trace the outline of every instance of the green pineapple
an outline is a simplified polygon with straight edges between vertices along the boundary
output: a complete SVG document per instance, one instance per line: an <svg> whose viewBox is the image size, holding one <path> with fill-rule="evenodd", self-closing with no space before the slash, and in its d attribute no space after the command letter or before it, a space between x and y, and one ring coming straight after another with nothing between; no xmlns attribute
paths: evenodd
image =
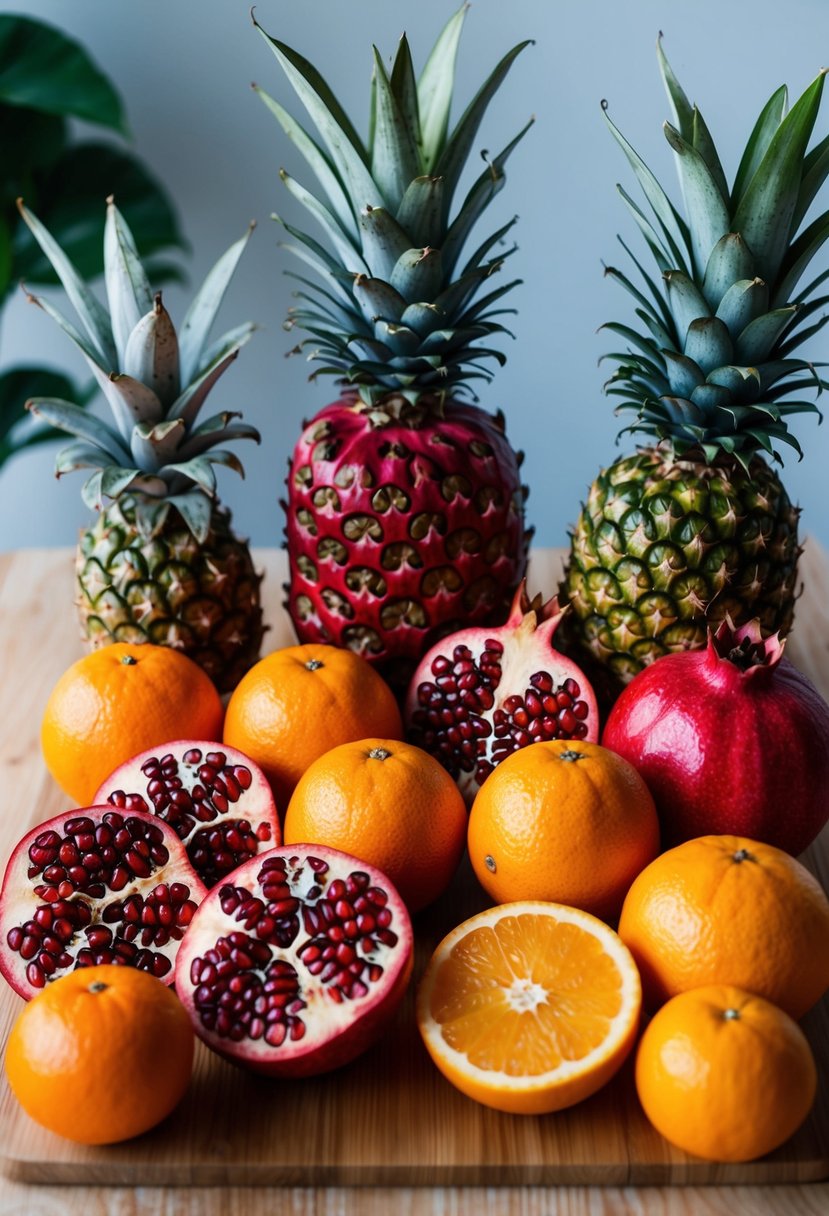
<svg viewBox="0 0 829 1216"><path fill-rule="evenodd" d="M615 267L607 270L635 299L638 327L615 323L604 326L623 339L626 349L605 356L617 365L605 389L637 417L625 430L650 436L650 443L598 474L573 532L564 588L573 608L570 627L583 645L623 683L661 655L704 645L708 626L728 614L739 624L757 615L765 632L787 633L792 626L796 587L798 513L769 460L782 464L777 446L783 442L803 454L787 423L793 414L819 412L803 395L826 387L816 365L793 353L825 325L828 296L817 293L829 270L800 285L807 266L829 235L829 211L804 226L803 221L829 170L829 136L807 150L820 106L824 80L822 71L789 111L785 86L774 93L756 121L730 190L707 125L680 86L658 44L659 64L675 119L663 127L675 157L684 200L684 216L671 202L649 169L608 118L610 129L626 154L653 214L648 215L618 187L656 262L662 280L649 274L622 241L641 277L641 290Z"/></svg>
<svg viewBox="0 0 829 1216"><path fill-rule="evenodd" d="M57 273L82 325L80 331L45 300L29 297L55 319L82 352L111 408L112 422L105 422L67 401L35 398L26 404L40 418L77 438L57 455L57 475L81 468L93 469L81 491L85 503L100 514L93 526L80 535L76 567L79 612L87 640L95 647L117 641L173 646L198 662L222 691L230 690L258 657L263 629L258 576L247 545L232 533L229 512L215 501L217 463L243 473L237 456L218 445L240 438L260 439L257 431L228 410L197 424L197 416L211 389L254 332L248 322L209 344L209 332L250 233L234 244L213 267L187 312L179 337L158 293L153 295L129 229L113 202L109 199L104 240L104 260L108 310L103 307L43 225L20 203L21 214Z"/></svg>

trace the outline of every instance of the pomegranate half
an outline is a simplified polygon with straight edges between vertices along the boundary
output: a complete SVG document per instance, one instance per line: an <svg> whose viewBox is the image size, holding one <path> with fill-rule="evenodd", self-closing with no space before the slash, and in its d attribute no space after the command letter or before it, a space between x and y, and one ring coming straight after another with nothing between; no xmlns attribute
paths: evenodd
<svg viewBox="0 0 829 1216"><path fill-rule="evenodd" d="M242 865L206 897L188 930L177 961L176 987L199 1036L210 1047L235 1063L272 1076L307 1076L340 1067L367 1049L376 1039L396 1009L406 989L413 965L412 924L401 898L384 874L362 861L326 846L298 844L277 848Z"/></svg>
<svg viewBox="0 0 829 1216"><path fill-rule="evenodd" d="M52 980L76 968L100 964L130 965L145 971L169 984L173 981L175 957L186 929L207 889L195 873L175 832L162 821L143 813L124 814L110 806L95 806L63 813L30 830L12 851L0 893L0 972L19 995L28 1000Z"/></svg>
<svg viewBox="0 0 829 1216"><path fill-rule="evenodd" d="M185 846L190 862L208 889L244 861L281 843L280 827L270 785L260 767L236 749L207 740L178 740L140 753L118 768L100 787L94 800L98 804L108 803L127 812L139 811L156 815L172 827Z"/></svg>
<svg viewBox="0 0 829 1216"><path fill-rule="evenodd" d="M606 722L602 743L632 763L647 783L656 803L666 846L708 834L747 836L797 855L810 844L829 818L829 707L808 679L783 657L784 644L776 635L763 639L757 619L737 629L727 619L709 636L707 649L665 656L637 675L622 693Z"/></svg>
<svg viewBox="0 0 829 1216"><path fill-rule="evenodd" d="M530 602L523 582L515 596L507 623L499 627L465 629L447 636L425 654L408 688L404 714L407 739L436 757L456 780L468 803L494 767L515 751L533 743L558 739L577 739L597 743L599 735L598 709L592 687L578 666L554 647L552 638L564 614L555 597L544 603L539 595Z"/></svg>

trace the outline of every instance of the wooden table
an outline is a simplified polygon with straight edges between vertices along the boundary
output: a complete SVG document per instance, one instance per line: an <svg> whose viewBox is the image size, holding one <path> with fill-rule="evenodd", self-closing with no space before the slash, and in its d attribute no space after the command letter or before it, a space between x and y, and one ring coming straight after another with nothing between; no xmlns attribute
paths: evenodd
<svg viewBox="0 0 829 1216"><path fill-rule="evenodd" d="M506 1216L507 1212L531 1216L633 1213L645 1216L725 1216L734 1213L768 1213L774 1216L823 1216L829 1209L829 1184L782 1186L610 1188L582 1187L349 1189L343 1188L103 1188L91 1177L89 1187L30 1186L0 1178L0 1213L33 1216L130 1216L134 1213L240 1216L261 1212L302 1216L398 1216L423 1216L434 1212L446 1216ZM42 550L0 555L0 723L0 779L5 801L0 817L0 861L30 823L35 809L55 794L39 754L38 728L47 692L67 665L83 652L74 616L67 608L72 600L72 560L67 550ZM797 624L788 652L829 697L829 559L815 542L808 543L801 567L806 590L798 608ZM267 641L271 648L291 642L292 634L280 606L285 567L283 553L267 549L255 555L265 572L266 619L273 625ZM543 549L534 555L530 589L551 592L557 584L562 553ZM9 1012L0 1026L3 1042L9 1030Z"/></svg>

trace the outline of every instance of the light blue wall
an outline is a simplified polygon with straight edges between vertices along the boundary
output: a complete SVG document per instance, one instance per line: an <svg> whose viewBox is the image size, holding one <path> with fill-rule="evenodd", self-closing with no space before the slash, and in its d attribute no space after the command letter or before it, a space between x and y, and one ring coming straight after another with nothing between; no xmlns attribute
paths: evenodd
<svg viewBox="0 0 829 1216"><path fill-rule="evenodd" d="M614 459L617 424L601 392L602 372L596 363L608 340L595 332L604 320L631 318L627 297L602 276L601 261L618 261L617 230L636 239L613 184L631 177L600 117L599 99L609 98L613 117L666 183L673 181L671 157L660 130L668 109L655 68L654 39L660 27L675 68L690 95L700 102L731 174L754 117L773 88L785 80L799 93L829 59L829 7L824 0L693 0L475 0L466 23L458 85L463 102L508 46L528 36L535 38L503 88L481 133L480 146L495 151L534 113L538 121L509 164L509 181L492 213L492 226L517 212L520 249L511 266L525 281L513 299L519 310L507 366L483 395L483 404L506 410L510 440L528 453L524 470L532 489L528 507L540 544L559 545L598 466ZM29 0L0 8L50 19L81 39L117 82L126 102L139 151L176 198L195 251L192 269L194 283L253 216L260 223L222 316L227 327L253 317L263 328L216 391L214 405L242 409L265 435L261 449L242 448L248 476L244 484L224 471L222 489L241 533L264 545L280 543L282 519L278 505L286 463L301 422L334 395L331 384L307 385L307 364L282 357L292 341L280 326L291 294L272 210L296 216L276 175L280 164L307 180L299 159L248 86L253 79L292 108L296 104L269 51L250 25L247 0ZM454 0L260 0L256 14L263 25L316 61L351 112L364 123L372 40L388 55L405 27L420 64ZM54 482L50 451L20 457L0 475L0 546L71 543L88 516L79 499L80 477ZM786 462L785 483L803 508L803 527L829 544L829 428L807 418L795 420L807 457ZM79 374L82 365L49 320L20 300L6 312L0 354L3 364L44 355ZM185 292L169 289L165 301L176 319L183 315ZM829 328L809 351L813 359L829 359ZM829 130L828 105L824 108L820 134Z"/></svg>

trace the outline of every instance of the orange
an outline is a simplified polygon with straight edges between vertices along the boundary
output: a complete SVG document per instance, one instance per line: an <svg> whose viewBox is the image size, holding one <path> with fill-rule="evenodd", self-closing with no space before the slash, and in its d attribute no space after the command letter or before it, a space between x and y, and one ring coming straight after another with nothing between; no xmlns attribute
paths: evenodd
<svg viewBox="0 0 829 1216"><path fill-rule="evenodd" d="M322 644L306 644L279 649L258 662L240 682L228 703L223 740L246 754L264 769L273 787L278 806L285 807L299 778L318 757L339 744L373 736L401 739L403 731L399 710L390 688L365 659L350 651Z"/></svg>
<svg viewBox="0 0 829 1216"><path fill-rule="evenodd" d="M464 850L468 817L464 801L454 781L436 759L415 746L392 739L372 738L335 747L313 763L296 786L287 810L284 827L284 844L300 843L323 844L356 856L384 871L412 912L436 899L449 884Z"/></svg>
<svg viewBox="0 0 829 1216"><path fill-rule="evenodd" d="M189 658L169 648L147 644L116 643L97 650L74 663L59 679L47 702L41 729L41 745L47 768L64 791L80 806L88 805L103 781L121 764L143 750L180 738L220 740L223 711L219 695L208 676Z"/></svg>
<svg viewBox="0 0 829 1216"><path fill-rule="evenodd" d="M661 855L639 875L626 896L618 932L631 951L641 972L646 1003L653 1008L679 992L711 984L731 984L767 998L798 1020L829 988L829 901L815 878L798 862L782 850L741 837L709 836L691 840Z"/></svg>
<svg viewBox="0 0 829 1216"><path fill-rule="evenodd" d="M659 827L653 800L640 776L628 762L597 744L572 740L536 743L512 754L493 771L478 792L470 814L468 840L471 862L482 887L498 902L528 899L549 900L572 905L609 920L617 916L630 883L659 850Z"/></svg>
<svg viewBox="0 0 829 1216"><path fill-rule="evenodd" d="M636 1087L646 1115L663 1137L688 1153L717 1161L744 1162L765 1155L786 1141L805 1120L816 1094L817 1077L815 1062L805 1034L787 1014L771 1003L737 987L713 985L681 993L659 1009L643 1034L636 1057Z"/></svg>
<svg viewBox="0 0 829 1216"><path fill-rule="evenodd" d="M576 909L545 902L526 901L494 907L469 919L443 939L429 963L417 994L417 1020L426 1048L440 1071L463 1093L481 1103L509 1113L538 1114L565 1108L593 1094L614 1075L634 1045L642 1002L639 977L633 959L616 934L600 920Z"/></svg>
<svg viewBox="0 0 829 1216"><path fill-rule="evenodd" d="M22 1009L9 1035L5 1065L10 1087L29 1116L52 1132L84 1144L111 1144L143 1133L165 1118L179 1102L190 1083L195 1037L188 1015L172 989L144 971L117 965L101 965L78 969L54 981Z"/></svg>

